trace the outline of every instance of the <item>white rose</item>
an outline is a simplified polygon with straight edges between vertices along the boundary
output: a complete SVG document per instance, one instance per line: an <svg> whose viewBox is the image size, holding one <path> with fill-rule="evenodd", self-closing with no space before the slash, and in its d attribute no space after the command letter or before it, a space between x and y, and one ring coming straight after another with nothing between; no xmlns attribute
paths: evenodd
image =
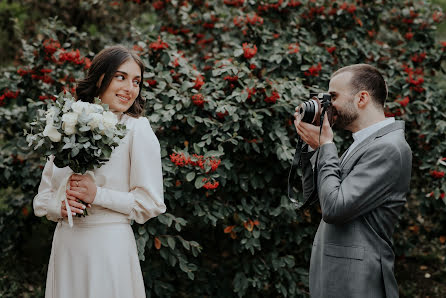
<svg viewBox="0 0 446 298"><path fill-rule="evenodd" d="M100 123L102 123L103 119L102 115L98 113L92 113L88 116L90 116L90 121L88 123L89 126L93 129L99 126Z"/></svg>
<svg viewBox="0 0 446 298"><path fill-rule="evenodd" d="M46 125L48 126L52 126L54 123L54 118L57 112L57 109L55 107L51 107L46 113Z"/></svg>
<svg viewBox="0 0 446 298"><path fill-rule="evenodd" d="M78 114L85 113L89 113L91 109L91 104L79 100L75 102L74 102L71 107L74 113Z"/></svg>
<svg viewBox="0 0 446 298"><path fill-rule="evenodd" d="M55 142L59 142L61 139L61 133L58 132L57 128L51 125L47 125L44 130L43 133L44 136L48 136L49 137L51 141Z"/></svg>
<svg viewBox="0 0 446 298"><path fill-rule="evenodd" d="M91 112L98 113L103 113L104 109L101 105L95 104L91 104L90 106Z"/></svg>
<svg viewBox="0 0 446 298"><path fill-rule="evenodd" d="M62 128L63 128L65 133L68 135L74 134L76 130L75 127L77 123L78 118L78 114L69 112L71 113L67 113L63 114L62 119L63 125L62 123Z"/></svg>
<svg viewBox="0 0 446 298"><path fill-rule="evenodd" d="M107 128L114 128L118 122L117 116L112 112L108 111L104 112L102 116L103 116L103 123L106 129Z"/></svg>

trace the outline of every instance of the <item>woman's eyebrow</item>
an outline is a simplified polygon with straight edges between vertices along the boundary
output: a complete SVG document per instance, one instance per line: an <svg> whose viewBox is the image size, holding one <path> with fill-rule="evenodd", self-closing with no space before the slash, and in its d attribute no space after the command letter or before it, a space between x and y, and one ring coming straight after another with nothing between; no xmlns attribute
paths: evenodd
<svg viewBox="0 0 446 298"><path fill-rule="evenodd" d="M129 74L123 71L118 70L115 72L119 73L117 72L127 75ZM140 78L140 75L136 75L138 76L135 76L135 78Z"/></svg>

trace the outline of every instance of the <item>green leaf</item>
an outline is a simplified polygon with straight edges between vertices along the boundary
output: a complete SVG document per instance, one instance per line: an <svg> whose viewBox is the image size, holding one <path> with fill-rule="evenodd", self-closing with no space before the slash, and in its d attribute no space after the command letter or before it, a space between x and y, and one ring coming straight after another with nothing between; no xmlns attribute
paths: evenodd
<svg viewBox="0 0 446 298"><path fill-rule="evenodd" d="M194 179L196 174L194 173L196 172L189 172L186 176L186 180L189 182L193 180Z"/></svg>
<svg viewBox="0 0 446 298"><path fill-rule="evenodd" d="M206 182L205 180L206 180L204 176L198 176L195 180L195 188L198 189L202 187Z"/></svg>
<svg viewBox="0 0 446 298"><path fill-rule="evenodd" d="M175 248L175 239L174 241L173 237L168 237L167 240L169 246L173 251Z"/></svg>
<svg viewBox="0 0 446 298"><path fill-rule="evenodd" d="M237 48L239 49L235 49L233 53L234 58L235 57L238 57L242 55L244 52L242 48Z"/></svg>

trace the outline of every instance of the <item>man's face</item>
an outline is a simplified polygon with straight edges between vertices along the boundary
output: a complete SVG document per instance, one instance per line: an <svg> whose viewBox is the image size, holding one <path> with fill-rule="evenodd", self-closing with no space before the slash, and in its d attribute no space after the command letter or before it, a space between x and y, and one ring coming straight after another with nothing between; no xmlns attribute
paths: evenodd
<svg viewBox="0 0 446 298"><path fill-rule="evenodd" d="M337 75L330 80L329 87L329 92L332 98L332 103L334 110L334 119L335 123L333 127L341 129L351 130L351 125L359 116L358 110L354 103L354 99L355 95L350 84L350 81L353 76L351 72L344 72Z"/></svg>

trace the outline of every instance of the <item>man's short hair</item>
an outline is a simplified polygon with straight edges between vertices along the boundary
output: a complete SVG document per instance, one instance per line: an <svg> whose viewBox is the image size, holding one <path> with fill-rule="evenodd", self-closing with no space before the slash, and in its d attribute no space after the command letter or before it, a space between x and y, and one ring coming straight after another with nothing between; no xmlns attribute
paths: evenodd
<svg viewBox="0 0 446 298"><path fill-rule="evenodd" d="M341 73L347 72L351 72L353 75L350 83L353 89L353 92L356 93L362 90L368 91L372 98L374 102L377 106L384 107L385 102L387 98L388 91L386 83L383 77L376 67L366 64L355 64L353 65L347 66L340 69L333 73L331 77L332 78Z"/></svg>

